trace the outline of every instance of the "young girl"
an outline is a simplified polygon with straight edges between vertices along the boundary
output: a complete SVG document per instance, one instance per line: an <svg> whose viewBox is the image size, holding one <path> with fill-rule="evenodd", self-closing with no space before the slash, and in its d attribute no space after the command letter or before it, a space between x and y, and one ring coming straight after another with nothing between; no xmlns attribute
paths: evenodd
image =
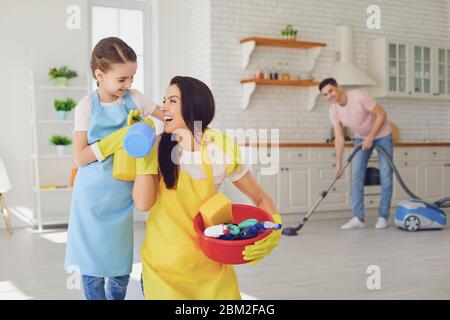
<svg viewBox="0 0 450 320"><path fill-rule="evenodd" d="M66 269L78 268L81 274L86 299L124 299L132 267L133 249L133 208L132 191L133 183L118 180L112 177L112 154L122 147L122 140L130 124L128 115L140 114L146 116L151 114L162 119L159 107L136 90L130 89L137 66L135 51L119 38L112 37L101 40L94 48L91 58L91 68L93 76L97 81L98 88L78 103L75 113L74 146L74 158L79 167L73 192L69 223L65 265ZM138 159L136 163L136 174L157 173L157 160L156 153L152 151L146 158ZM105 291L105 277L109 280ZM153 170L151 167L151 157L153 157Z"/></svg>
<svg viewBox="0 0 450 320"><path fill-rule="evenodd" d="M173 77L167 90L161 110L164 118L164 130L158 148L158 158L160 175L137 176L132 194L136 207L143 211L151 209L147 222L146 237L141 249L143 272L144 295L146 299L241 299L236 275L232 266L218 263L207 258L199 248L198 239L193 226L193 221L203 203L214 194L225 178L229 179L260 208L272 214L275 222L282 223L271 199L252 176L247 167L240 166L235 143L220 132L207 127L213 119L215 111L214 97L208 87L200 81L189 77ZM259 260L270 252L279 242L281 231L275 231L258 243L246 247L244 254L246 260ZM220 163L216 159L227 159ZM192 159L202 159L193 163Z"/></svg>

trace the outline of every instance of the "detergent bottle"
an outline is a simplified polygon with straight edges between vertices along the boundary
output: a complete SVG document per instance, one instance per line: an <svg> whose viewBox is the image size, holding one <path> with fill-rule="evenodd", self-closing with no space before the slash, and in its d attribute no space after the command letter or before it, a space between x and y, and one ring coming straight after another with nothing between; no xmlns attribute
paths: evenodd
<svg viewBox="0 0 450 320"><path fill-rule="evenodd" d="M123 143L124 148L120 149L114 153L113 164L113 177L119 180L126 181L134 181L136 169L136 158L141 158L147 155L150 151L156 139L156 134L154 129L144 121L142 121L142 117L138 116L132 118L133 120L138 121L131 126L124 138Z"/></svg>
<svg viewBox="0 0 450 320"><path fill-rule="evenodd" d="M114 178L124 181L134 181L135 177L136 169L136 159L132 157L122 148L114 153L112 174Z"/></svg>

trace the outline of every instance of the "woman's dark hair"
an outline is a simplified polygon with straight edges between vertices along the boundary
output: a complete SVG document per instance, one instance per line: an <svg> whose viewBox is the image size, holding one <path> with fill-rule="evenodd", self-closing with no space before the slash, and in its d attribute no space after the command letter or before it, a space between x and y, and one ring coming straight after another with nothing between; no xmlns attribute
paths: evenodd
<svg viewBox="0 0 450 320"><path fill-rule="evenodd" d="M333 78L327 78L323 80L322 80L319 85L319 91L321 92L324 87L329 84L331 84L333 86L337 87L338 85L337 81Z"/></svg>
<svg viewBox="0 0 450 320"><path fill-rule="evenodd" d="M200 121L202 133L214 118L215 110L215 105L214 98L211 91L206 84L201 81L190 77L176 76L170 80L170 85L175 85L179 88L181 96L181 111L184 121L191 132L195 137L195 130L199 131L199 128L194 128L194 121ZM159 167L165 184L168 189L175 189L178 181L179 169L178 161L174 162L172 159L172 150L177 147L177 143L176 139L172 139L172 134L163 132L160 142L158 152L158 157ZM178 155L177 151L173 153Z"/></svg>
<svg viewBox="0 0 450 320"><path fill-rule="evenodd" d="M127 44L119 38L115 37L109 37L101 40L97 43L92 52L91 57L90 65L92 74L95 80L95 70L98 69L104 72L108 71L113 63L125 63L129 61L133 62L137 62L137 57L135 51ZM98 80L97 83L98 86Z"/></svg>

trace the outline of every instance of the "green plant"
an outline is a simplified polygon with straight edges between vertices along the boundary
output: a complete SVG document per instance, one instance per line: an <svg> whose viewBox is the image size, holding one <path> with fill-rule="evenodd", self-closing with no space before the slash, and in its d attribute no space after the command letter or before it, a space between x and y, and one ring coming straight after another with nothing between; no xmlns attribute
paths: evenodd
<svg viewBox="0 0 450 320"><path fill-rule="evenodd" d="M71 98L68 98L64 100L57 100L59 99L54 100L54 106L57 111L70 111L76 106L76 102Z"/></svg>
<svg viewBox="0 0 450 320"><path fill-rule="evenodd" d="M293 26L290 24L288 24L281 32L283 38L287 39L291 39L291 40L296 38L298 30L293 29Z"/></svg>
<svg viewBox="0 0 450 320"><path fill-rule="evenodd" d="M72 140L69 137L65 136L53 135L50 140L51 143L55 145L68 145L72 144Z"/></svg>
<svg viewBox="0 0 450 320"><path fill-rule="evenodd" d="M76 77L78 75L76 71L70 69L66 66L63 66L58 69L57 67L50 68L48 75L52 78L54 79L55 78L61 77L69 79L72 78Z"/></svg>

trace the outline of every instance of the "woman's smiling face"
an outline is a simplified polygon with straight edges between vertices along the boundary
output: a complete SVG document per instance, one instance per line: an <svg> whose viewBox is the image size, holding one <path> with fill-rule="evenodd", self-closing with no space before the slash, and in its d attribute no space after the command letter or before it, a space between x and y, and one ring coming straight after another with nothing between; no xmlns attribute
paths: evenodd
<svg viewBox="0 0 450 320"><path fill-rule="evenodd" d="M161 110L163 114L164 124L164 131L167 133L172 133L178 129L188 129L186 124L182 115L181 106L181 93L177 85L173 84L168 87L165 95L163 100L163 104Z"/></svg>

